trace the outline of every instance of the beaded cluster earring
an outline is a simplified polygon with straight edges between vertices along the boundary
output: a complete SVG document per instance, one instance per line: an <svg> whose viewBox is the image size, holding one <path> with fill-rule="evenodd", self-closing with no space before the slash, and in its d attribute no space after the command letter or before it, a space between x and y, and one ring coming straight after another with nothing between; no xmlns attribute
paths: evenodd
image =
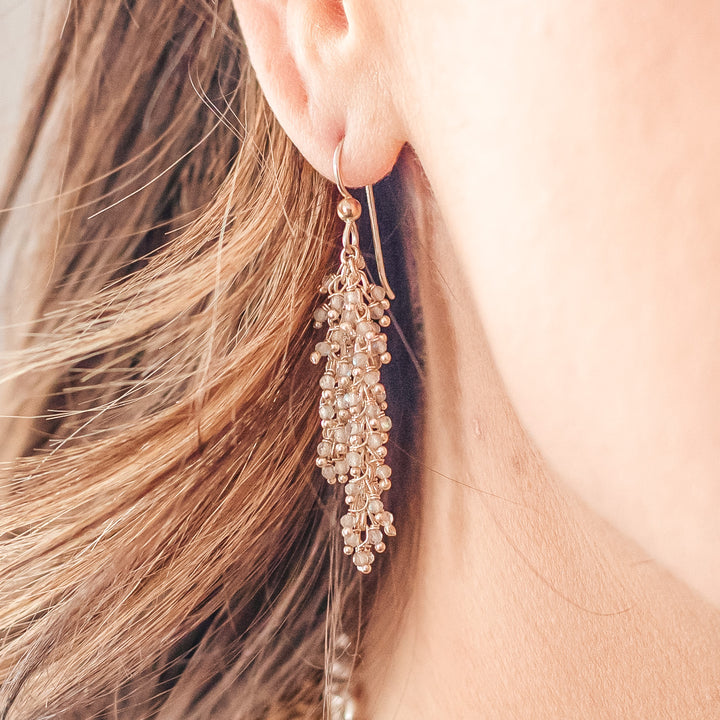
<svg viewBox="0 0 720 720"><path fill-rule="evenodd" d="M365 186L380 284L371 283L365 271L365 262L359 247L359 235L356 222L361 214L361 205L346 189L340 174L341 140L335 151L333 162L336 183L341 196L336 210L345 223L338 271L325 279L319 291L326 297L314 314L315 328L328 324L326 339L317 344L310 360L317 365L325 357L325 371L320 380L321 395L319 411L322 429L322 439L317 448L317 464L324 478L331 484L338 483L344 486L347 511L340 519L345 554L350 556L360 573L370 573L376 554L385 551L384 537L396 535L393 515L385 509L381 496L391 485L391 468L385 463L387 436L393 424L387 414L386 390L380 381L381 367L391 361L384 329L390 325L390 318L386 313L394 296L385 276L372 186Z"/></svg>

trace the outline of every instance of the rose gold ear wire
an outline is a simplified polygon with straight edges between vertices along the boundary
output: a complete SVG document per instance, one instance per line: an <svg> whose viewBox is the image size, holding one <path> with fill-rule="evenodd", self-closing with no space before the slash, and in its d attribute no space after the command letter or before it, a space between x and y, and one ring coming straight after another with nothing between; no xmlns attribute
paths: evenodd
<svg viewBox="0 0 720 720"><path fill-rule="evenodd" d="M378 273L381 284L390 300L395 300L395 295L390 286L386 275L383 256L373 189L371 185L366 185L365 187L375 255ZM345 198L350 198L352 197L346 188L341 176L340 167L340 161L344 140L344 136L338 144L335 150L333 158L333 170L337 187L341 195Z"/></svg>

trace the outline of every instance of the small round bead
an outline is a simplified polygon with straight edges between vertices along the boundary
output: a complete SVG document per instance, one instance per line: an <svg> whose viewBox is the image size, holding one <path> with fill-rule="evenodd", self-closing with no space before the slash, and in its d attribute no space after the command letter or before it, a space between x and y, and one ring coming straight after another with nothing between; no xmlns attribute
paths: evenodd
<svg viewBox="0 0 720 720"><path fill-rule="evenodd" d="M318 456L323 457L327 457L331 454L332 448L332 444L326 441L321 441L317 447L317 452Z"/></svg>
<svg viewBox="0 0 720 720"><path fill-rule="evenodd" d="M331 332L331 338L333 345L340 347L345 343L348 342L348 335L345 331L340 328L337 328Z"/></svg>
<svg viewBox="0 0 720 720"><path fill-rule="evenodd" d="M392 420L387 416L385 415L379 418L379 423L380 429L384 432L388 432L392 427Z"/></svg>
<svg viewBox="0 0 720 720"><path fill-rule="evenodd" d="M335 468L331 465L327 465L322 468L321 472L324 478L333 484L336 480L336 473Z"/></svg>
<svg viewBox="0 0 720 720"><path fill-rule="evenodd" d="M335 413L333 406L328 404L323 404L325 405L321 405L319 412L320 417L324 420L328 420L332 419Z"/></svg>
<svg viewBox="0 0 720 720"><path fill-rule="evenodd" d="M321 389L326 390L330 390L334 388L335 384L335 379L332 374L327 373L322 375L319 382Z"/></svg>
<svg viewBox="0 0 720 720"><path fill-rule="evenodd" d="M353 557L353 561L356 566L361 566L368 565L370 561L370 553L363 551L357 551Z"/></svg>
<svg viewBox="0 0 720 720"><path fill-rule="evenodd" d="M328 310L324 307L321 306L315 310L314 314L314 318L316 322L321 323L325 322L328 317Z"/></svg>
<svg viewBox="0 0 720 720"><path fill-rule="evenodd" d="M392 357L390 353L389 352L385 352L380 355L380 359L381 363L386 364L387 364L391 361Z"/></svg>
<svg viewBox="0 0 720 720"><path fill-rule="evenodd" d="M390 305L390 304L389 300L385 299L382 299L380 302L380 306L384 309L389 309Z"/></svg>
<svg viewBox="0 0 720 720"><path fill-rule="evenodd" d="M350 377L352 372L352 365L348 362L343 361L338 364L337 368L337 372L338 376L343 377Z"/></svg>
<svg viewBox="0 0 720 720"><path fill-rule="evenodd" d="M378 485L381 491L386 491L390 489L392 484L390 480L388 479L381 479L378 484Z"/></svg>
<svg viewBox="0 0 720 720"><path fill-rule="evenodd" d="M340 517L340 523L343 528L350 528L354 527L355 522L354 517L350 514L346 514Z"/></svg>
<svg viewBox="0 0 720 720"><path fill-rule="evenodd" d="M342 316L343 324L348 325L352 325L354 328L354 325L357 320L357 313L355 310L354 306L346 305L345 304Z"/></svg>
<svg viewBox="0 0 720 720"><path fill-rule="evenodd" d="M376 402L371 402L367 404L365 409L365 413L368 418L373 419L379 417L381 411Z"/></svg>
<svg viewBox="0 0 720 720"><path fill-rule="evenodd" d="M310 360L313 364L318 365L322 357L319 352L315 351L313 351L310 356Z"/></svg>
<svg viewBox="0 0 720 720"><path fill-rule="evenodd" d="M322 356L326 356L330 354L331 350L331 345L325 341L317 343L314 350Z"/></svg>
<svg viewBox="0 0 720 720"><path fill-rule="evenodd" d="M349 461L345 458L337 459L334 464L336 473L339 475L347 475L350 469Z"/></svg>
<svg viewBox="0 0 720 720"><path fill-rule="evenodd" d="M352 547L345 545L343 548L343 550L344 554L348 555L348 556L353 554L354 550Z"/></svg>
<svg viewBox="0 0 720 720"><path fill-rule="evenodd" d="M348 448L346 444L342 443L337 443L335 447L335 452L339 455L344 455L348 450Z"/></svg>
<svg viewBox="0 0 720 720"><path fill-rule="evenodd" d="M351 532L345 539L346 545L353 547L357 547L360 543L360 537L359 533L355 533Z"/></svg>
<svg viewBox="0 0 720 720"><path fill-rule="evenodd" d="M352 391L344 395L344 399L348 406L352 407L360 403L360 396L356 391Z"/></svg>
<svg viewBox="0 0 720 720"><path fill-rule="evenodd" d="M374 386L379 382L380 378L380 372L377 370L371 370L366 372L362 380L369 386Z"/></svg>
<svg viewBox="0 0 720 720"><path fill-rule="evenodd" d="M385 543L383 542L378 542L374 547L375 551L379 553L383 553L385 551L386 547Z"/></svg>
<svg viewBox="0 0 720 720"><path fill-rule="evenodd" d="M373 332L372 324L367 321L362 321L357 324L356 330L357 334L361 336L365 336L368 332Z"/></svg>
<svg viewBox="0 0 720 720"><path fill-rule="evenodd" d="M357 367L364 367L368 361L368 357L367 353L361 351L354 353L353 358L353 365Z"/></svg>
<svg viewBox="0 0 720 720"><path fill-rule="evenodd" d="M347 454L347 460L351 468L357 468L361 465L362 459L360 453L353 451Z"/></svg>
<svg viewBox="0 0 720 720"><path fill-rule="evenodd" d="M383 402L386 398L386 389L381 383L377 383L372 389L373 394L377 402Z"/></svg>
<svg viewBox="0 0 720 720"><path fill-rule="evenodd" d="M349 419L350 415L350 414L347 409L339 409L337 414L338 418L341 422L345 422Z"/></svg>
<svg viewBox="0 0 720 720"><path fill-rule="evenodd" d="M375 320L381 319L384 315L384 311L380 304L374 303L369 306L369 310L371 318Z"/></svg>
<svg viewBox="0 0 720 720"><path fill-rule="evenodd" d="M371 347L372 351L377 354L380 355L387 351L387 341L381 338L377 338L371 342Z"/></svg>
<svg viewBox="0 0 720 720"><path fill-rule="evenodd" d="M376 473L377 476L383 479L389 479L392 472L391 468L387 465L382 465L377 468Z"/></svg>
<svg viewBox="0 0 720 720"><path fill-rule="evenodd" d="M370 544L375 545L382 542L383 538L382 531L376 528L371 528L367 530L367 540Z"/></svg>
<svg viewBox="0 0 720 720"><path fill-rule="evenodd" d="M383 327L387 327L391 324L391 320L389 316L385 315L384 315L378 320L379 324Z"/></svg>
<svg viewBox="0 0 720 720"><path fill-rule="evenodd" d="M355 221L360 217L362 210L360 203L353 197L344 197L338 202L337 211L339 216L344 222Z"/></svg>
<svg viewBox="0 0 720 720"><path fill-rule="evenodd" d="M383 503L378 499L374 499L369 502L368 507L368 511L373 514L382 513L383 511Z"/></svg>
<svg viewBox="0 0 720 720"><path fill-rule="evenodd" d="M368 447L372 450L378 450L383 444L380 434L376 433L370 433L367 438L367 443Z"/></svg>
<svg viewBox="0 0 720 720"><path fill-rule="evenodd" d="M371 288L370 295L374 301L380 301L384 299L386 294L384 288L376 285Z"/></svg>
<svg viewBox="0 0 720 720"><path fill-rule="evenodd" d="M360 302L362 298L360 290L356 289L345 291L345 303L348 305L356 305Z"/></svg>

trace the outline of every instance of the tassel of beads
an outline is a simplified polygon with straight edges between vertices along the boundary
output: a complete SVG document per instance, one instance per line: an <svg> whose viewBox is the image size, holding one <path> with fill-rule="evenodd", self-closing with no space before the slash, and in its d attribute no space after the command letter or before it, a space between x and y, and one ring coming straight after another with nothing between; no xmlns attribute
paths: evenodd
<svg viewBox="0 0 720 720"><path fill-rule="evenodd" d="M319 411L322 429L322 439L317 448L317 464L327 482L344 484L347 512L340 518L345 552L361 572L369 574L376 554L385 551L384 536L394 536L393 515L384 508L380 495L391 486L391 469L385 462L388 433L393 424L387 414L386 391L380 380L380 368L392 360L387 348L387 336L381 331L391 323L385 311L390 307L383 288L370 282L364 270L365 263L358 246L358 236L355 221L360 216L360 204L350 196L339 202L338 213L346 223L339 271L324 280L321 291L327 298L314 314L316 328L327 322L328 328L325 340L317 344L310 358L316 364L326 358L325 371L320 380L321 395Z"/></svg>

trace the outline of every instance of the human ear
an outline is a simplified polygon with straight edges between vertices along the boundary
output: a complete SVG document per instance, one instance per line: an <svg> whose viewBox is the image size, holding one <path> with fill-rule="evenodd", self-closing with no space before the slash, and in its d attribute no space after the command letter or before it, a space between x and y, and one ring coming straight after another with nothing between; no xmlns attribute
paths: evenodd
<svg viewBox="0 0 720 720"><path fill-rule="evenodd" d="M329 180L333 178L332 157L336 146L344 136L342 171L346 185L355 187L376 182L391 170L404 141L400 116L394 104L382 22L374 4L365 0L233 0L252 65L269 104L286 133L310 163Z"/></svg>

